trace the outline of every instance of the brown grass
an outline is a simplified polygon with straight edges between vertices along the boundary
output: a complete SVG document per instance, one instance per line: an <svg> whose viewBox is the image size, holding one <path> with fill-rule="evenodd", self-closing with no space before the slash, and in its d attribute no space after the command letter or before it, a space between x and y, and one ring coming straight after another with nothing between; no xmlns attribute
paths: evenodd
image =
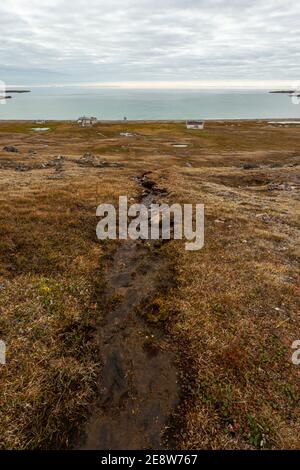
<svg viewBox="0 0 300 470"><path fill-rule="evenodd" d="M168 188L176 188L176 198L193 202L204 202L206 209L206 225L205 248L192 254L184 251L178 242L168 246L170 251L176 251L177 278L178 288L176 297L169 300L169 333L181 346L181 365L184 385L183 402L177 413L175 434L178 446L185 449L299 448L299 370L291 362L291 344L298 336L299 326L300 286L299 257L295 252L299 244L299 192L279 191L273 193L241 187L237 190L231 186L207 182L204 171L191 169L172 173ZM290 175L283 172L281 176L286 182L297 175L295 171ZM177 312L174 319L174 305Z"/></svg>
<svg viewBox="0 0 300 470"><path fill-rule="evenodd" d="M0 419L0 446L4 449L63 448L71 446L92 403L101 365L101 349L93 340L93 332L105 310L106 303L101 296L111 243L100 244L95 238L95 207L102 202L116 202L118 195L136 196L139 190L132 178L148 169L159 186L169 189L168 202L204 202L206 209L206 246L199 252L185 252L181 242L170 242L160 248L170 259L169 271L161 274L161 287L154 298L143 307L149 321L162 321L179 355L183 400L174 417L173 437L178 448L190 449L299 448L299 369L291 363L291 344L299 335L299 174L300 130L292 127L277 130L262 122L209 123L204 132L188 131L179 123L138 123L98 124L90 129L80 129L73 123L49 123L50 131L43 135L31 132L32 123L0 123L0 148L8 144L18 146L18 155L0 151L0 255L0 337L7 343L7 365L1 366ZM123 168L103 168L83 167L75 163L84 152L91 152L111 163L122 162ZM39 166L59 155L66 156L61 168ZM137 132L137 137L128 139L118 136L121 131ZM172 147L172 142L186 142L190 146L181 149ZM28 165L28 172L15 171L16 164ZM242 166L249 163L256 166L247 170ZM29 149L35 149L37 154L28 154ZM278 190L274 184L287 186Z"/></svg>

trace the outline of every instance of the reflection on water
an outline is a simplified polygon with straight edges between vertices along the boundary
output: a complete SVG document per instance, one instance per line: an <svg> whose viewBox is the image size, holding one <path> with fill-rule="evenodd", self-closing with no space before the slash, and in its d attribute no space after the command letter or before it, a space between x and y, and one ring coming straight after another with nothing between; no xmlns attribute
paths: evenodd
<svg viewBox="0 0 300 470"><path fill-rule="evenodd" d="M0 106L0 119L76 119L83 114L95 116L101 119L122 119L126 116L130 119L238 119L265 118L291 118L300 119L300 105L295 105L289 97L283 94L271 94L267 91L257 90L211 90L207 91L191 90L130 90L114 88L91 89L85 88L33 88L31 93L17 94L4 105Z"/></svg>

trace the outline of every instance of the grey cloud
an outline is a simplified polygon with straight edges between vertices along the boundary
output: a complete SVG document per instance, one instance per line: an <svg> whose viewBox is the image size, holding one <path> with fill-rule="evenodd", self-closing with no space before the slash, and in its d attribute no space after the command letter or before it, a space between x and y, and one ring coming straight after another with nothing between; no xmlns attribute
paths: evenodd
<svg viewBox="0 0 300 470"><path fill-rule="evenodd" d="M298 80L300 73L300 33L298 28L300 17L300 4L295 0L254 0L250 3L242 0L122 0L42 0L6 0L5 4L0 5L1 22L0 26L1 40L0 47L1 79L11 83L39 83L115 81L230 79L285 79Z"/></svg>

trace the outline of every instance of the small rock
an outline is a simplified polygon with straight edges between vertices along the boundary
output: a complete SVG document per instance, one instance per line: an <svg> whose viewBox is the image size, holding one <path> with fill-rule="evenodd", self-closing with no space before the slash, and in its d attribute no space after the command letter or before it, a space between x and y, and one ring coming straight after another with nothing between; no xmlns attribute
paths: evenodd
<svg viewBox="0 0 300 470"><path fill-rule="evenodd" d="M269 183L268 185L268 189L269 191L276 190L289 190L291 189L287 183L281 183L283 184L275 183Z"/></svg>
<svg viewBox="0 0 300 470"><path fill-rule="evenodd" d="M270 168L279 168L283 166L282 164L278 163L272 163L270 166Z"/></svg>
<svg viewBox="0 0 300 470"><path fill-rule="evenodd" d="M7 152L12 152L17 153L19 152L17 148L13 146L8 145L8 146L3 147L3 150Z"/></svg>
<svg viewBox="0 0 300 470"><path fill-rule="evenodd" d="M259 165L252 163L246 163L243 165L243 169L247 170L250 169L255 169L259 168Z"/></svg>
<svg viewBox="0 0 300 470"><path fill-rule="evenodd" d="M19 166L18 164L15 168L15 171L22 172L29 171L30 168L24 165L19 164Z"/></svg>
<svg viewBox="0 0 300 470"><path fill-rule="evenodd" d="M265 223L269 223L271 219L271 218L268 214L264 213L260 214L257 214L256 217L257 218L261 220L261 221Z"/></svg>
<svg viewBox="0 0 300 470"><path fill-rule="evenodd" d="M226 222L223 220L216 219L215 218L214 223L219 224L223 224Z"/></svg>
<svg viewBox="0 0 300 470"><path fill-rule="evenodd" d="M80 162L84 164L93 164L95 160L95 158L92 154L88 153L86 153L80 158Z"/></svg>

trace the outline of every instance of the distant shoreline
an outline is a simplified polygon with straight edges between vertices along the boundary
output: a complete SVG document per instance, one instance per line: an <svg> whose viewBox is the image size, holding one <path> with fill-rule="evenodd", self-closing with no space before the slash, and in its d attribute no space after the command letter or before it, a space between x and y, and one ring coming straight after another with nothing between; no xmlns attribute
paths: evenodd
<svg viewBox="0 0 300 470"><path fill-rule="evenodd" d="M179 122L189 119L197 119L210 121L221 120L225 121L240 120L300 119L300 106L295 106L295 99L289 99L287 94L219 93L192 93L187 92L173 93L157 92L153 93L147 92L136 93L135 91L125 92L108 91L96 93L75 95L68 93L62 95L53 91L49 93L24 93L12 94L13 98L5 108L0 108L0 119L29 121L38 120L61 121L72 121L83 115L90 116L95 116L103 122L121 122L125 116L132 122ZM13 90L15 87L6 87Z"/></svg>
<svg viewBox="0 0 300 470"><path fill-rule="evenodd" d="M8 89L4 91L6 91L6 93L29 93L32 91L30 90L18 90L12 89Z"/></svg>
<svg viewBox="0 0 300 470"><path fill-rule="evenodd" d="M295 92L295 90L279 90L277 91L271 91L268 93L275 94L291 94Z"/></svg>

